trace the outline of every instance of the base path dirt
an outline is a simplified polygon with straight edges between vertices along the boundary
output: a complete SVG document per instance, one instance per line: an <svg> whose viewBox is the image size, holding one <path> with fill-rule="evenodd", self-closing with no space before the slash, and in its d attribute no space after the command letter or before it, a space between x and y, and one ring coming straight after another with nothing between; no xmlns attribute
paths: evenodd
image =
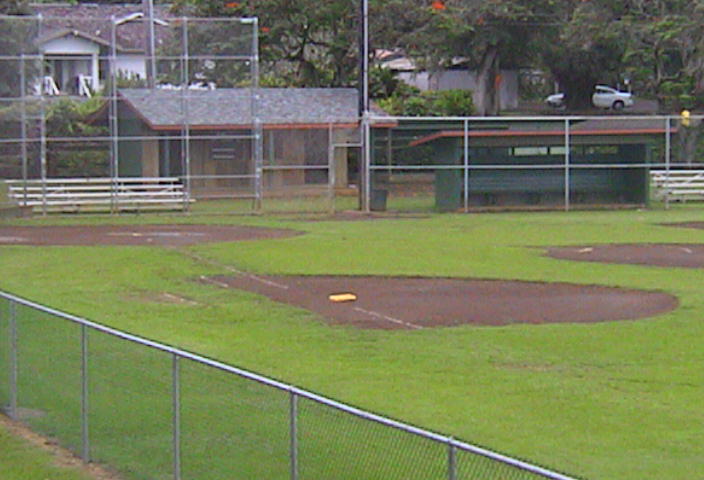
<svg viewBox="0 0 704 480"><path fill-rule="evenodd" d="M235 276L202 277L203 281L225 288L235 288L264 295L276 301L300 307L318 313L333 323L373 329L416 329L467 324L481 325L532 324L570 322L580 323L636 319L665 313L677 307L678 300L670 294L595 286L586 286L558 283L430 278L351 277L333 276L260 276L244 274ZM358 297L356 301L336 303L329 300L329 294L352 293Z"/></svg>
<svg viewBox="0 0 704 480"><path fill-rule="evenodd" d="M696 244L607 244L603 245L558 247L552 247L547 250L547 255L554 258L570 260L608 263L646 265L651 266L697 268L704 268L704 245Z"/></svg>
<svg viewBox="0 0 704 480"><path fill-rule="evenodd" d="M294 236L300 233L292 230L247 226L193 225L138 225L120 226L101 225L97 226L0 226L0 245L80 245L84 246L101 245L127 245L183 246L196 244L280 238Z"/></svg>

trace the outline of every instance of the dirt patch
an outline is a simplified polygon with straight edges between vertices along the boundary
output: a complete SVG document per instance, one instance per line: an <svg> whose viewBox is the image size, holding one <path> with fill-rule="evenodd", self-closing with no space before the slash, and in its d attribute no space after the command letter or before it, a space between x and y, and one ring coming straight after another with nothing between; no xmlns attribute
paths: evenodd
<svg viewBox="0 0 704 480"><path fill-rule="evenodd" d="M262 294L276 301L304 308L320 314L332 323L374 329L417 329L467 324L486 325L561 323L581 323L635 319L666 313L678 306L676 297L664 293L559 283L431 278L345 277L339 276L258 276L245 274L233 276L202 277L204 281L226 288L234 288ZM357 295L357 301L338 303L329 301L329 294L349 292Z"/></svg>
<svg viewBox="0 0 704 480"><path fill-rule="evenodd" d="M704 229L704 222L697 222L696 221L692 222L668 223L666 223L660 224L663 226L683 228Z"/></svg>
<svg viewBox="0 0 704 480"><path fill-rule="evenodd" d="M189 225L142 225L120 226L100 225L91 226L0 226L0 246L5 245L125 245L183 246L196 244L255 240L290 237L301 234L293 230L245 226Z"/></svg>
<svg viewBox="0 0 704 480"><path fill-rule="evenodd" d="M547 250L547 255L554 258L578 261L624 264L630 264L667 267L704 268L704 245L698 244L606 244L604 245L560 247L552 247Z"/></svg>
<svg viewBox="0 0 704 480"><path fill-rule="evenodd" d="M6 416L0 413L0 428L3 428L13 435L24 440L33 446L48 452L52 456L55 465L61 468L69 468L79 470L97 480L122 480L122 477L104 467L97 464L87 464L74 454L68 450L60 446L53 440L42 436L34 432L21 423L12 420Z"/></svg>

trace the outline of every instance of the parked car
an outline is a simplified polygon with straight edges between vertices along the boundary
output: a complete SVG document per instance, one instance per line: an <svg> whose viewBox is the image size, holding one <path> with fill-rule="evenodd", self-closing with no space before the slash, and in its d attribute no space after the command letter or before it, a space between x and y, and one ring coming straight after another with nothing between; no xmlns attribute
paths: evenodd
<svg viewBox="0 0 704 480"><path fill-rule="evenodd" d="M620 91L610 87L602 85L597 85L592 96L592 103L595 107L616 110L620 110L624 108L633 106L634 102L632 93ZM557 93L549 96L545 100L548 105L555 108L559 108L564 106L564 93Z"/></svg>

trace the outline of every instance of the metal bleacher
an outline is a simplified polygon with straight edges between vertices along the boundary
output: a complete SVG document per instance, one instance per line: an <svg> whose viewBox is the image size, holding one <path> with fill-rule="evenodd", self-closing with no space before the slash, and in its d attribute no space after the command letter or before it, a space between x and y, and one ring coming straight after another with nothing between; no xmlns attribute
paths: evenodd
<svg viewBox="0 0 704 480"><path fill-rule="evenodd" d="M162 177L148 178L144 177L110 178L78 178L31 180L6 180L8 198L21 207L32 207L35 212L57 212L61 213L88 211L92 212L107 211L178 210L187 209L192 200L178 177Z"/></svg>

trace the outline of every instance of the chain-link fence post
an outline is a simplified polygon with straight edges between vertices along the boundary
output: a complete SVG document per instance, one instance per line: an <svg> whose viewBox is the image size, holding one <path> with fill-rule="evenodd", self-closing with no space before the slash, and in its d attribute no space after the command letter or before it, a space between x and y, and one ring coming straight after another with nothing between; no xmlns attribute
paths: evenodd
<svg viewBox="0 0 704 480"><path fill-rule="evenodd" d="M448 442L448 480L456 480L457 478L456 450L453 439L451 437Z"/></svg>
<svg viewBox="0 0 704 480"><path fill-rule="evenodd" d="M298 480L298 395L293 391L291 391L290 396L290 413L289 411L290 419L290 476L291 480Z"/></svg>
<svg viewBox="0 0 704 480"><path fill-rule="evenodd" d="M18 341L16 315L16 305L14 301L9 300L9 315L10 337L10 395L9 416L14 420L18 419L17 411L18 399Z"/></svg>
<svg viewBox="0 0 704 480"><path fill-rule="evenodd" d="M180 359L177 354L173 354L172 361L172 405L173 413L172 417L173 425L173 476L174 480L181 480L181 426L180 371Z"/></svg>
<svg viewBox="0 0 704 480"><path fill-rule="evenodd" d="M569 118L565 118L564 123L564 127L565 163L564 186L564 205L565 211L570 211L570 139L570 122Z"/></svg>
<svg viewBox="0 0 704 480"><path fill-rule="evenodd" d="M82 387L81 396L81 427L82 449L82 458L84 462L90 462L89 424L88 384L88 330L86 326L82 324L81 329L81 383Z"/></svg>
<svg viewBox="0 0 704 480"><path fill-rule="evenodd" d="M669 209L670 191L670 179L671 157L671 125L670 118L668 115L665 119L666 124L665 127L665 168L666 172L665 177L665 209Z"/></svg>

